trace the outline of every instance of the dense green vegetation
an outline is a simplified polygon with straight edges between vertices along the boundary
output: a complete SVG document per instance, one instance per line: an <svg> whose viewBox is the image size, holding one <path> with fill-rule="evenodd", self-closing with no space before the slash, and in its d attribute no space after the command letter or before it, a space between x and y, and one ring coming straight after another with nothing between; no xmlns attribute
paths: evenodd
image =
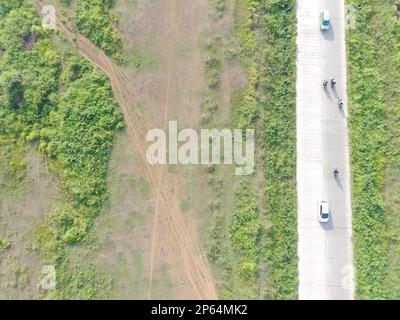
<svg viewBox="0 0 400 320"><path fill-rule="evenodd" d="M354 249L356 272L356 294L359 299L400 299L400 256L399 252L400 238L400 222L399 213L400 144L399 126L400 116L400 88L399 84L400 72L400 12L396 10L395 1L365 0L348 0L348 4L356 8L356 22L354 29L350 29L347 36L349 65L350 124L353 202Z"/></svg>
<svg viewBox="0 0 400 320"><path fill-rule="evenodd" d="M296 173L296 124L295 84L296 38L295 16L296 4L294 0L281 0L279 1L263 1L259 9L259 14L262 18L260 42L263 49L261 62L258 67L259 73L258 102L262 111L262 121L264 129L263 138L263 163L265 175L265 195L266 211L271 227L268 231L265 249L272 285L271 297L275 299L297 299L297 238Z"/></svg>
<svg viewBox="0 0 400 320"><path fill-rule="evenodd" d="M254 23L251 17L252 11L257 10L253 5L256 4L249 1L243 0L241 1L237 1L236 6L235 18L236 22L235 28L240 44L240 61L243 68L247 73L249 83L244 90L240 91L233 97L232 102L234 112L234 116L236 124L239 128L253 128L258 115L256 96L256 90L258 78L257 63L257 36Z"/></svg>
<svg viewBox="0 0 400 320"><path fill-rule="evenodd" d="M54 209L36 230L33 248L40 257L43 264L54 264L57 272L57 289L48 293L48 297L89 299L106 295L111 284L96 273L93 266L73 266L69 263L67 251L68 246L81 244L91 239L90 230L107 197L106 176L107 165L115 131L122 126L122 117L119 112L106 77L74 53L58 50L51 40L51 32L42 30L40 20L30 1L0 1L0 46L2 50L0 57L0 141L9 148L14 149L18 146L28 143L36 143L54 171L58 175L65 200L63 205ZM9 157L7 174L22 178L25 166L18 152L9 152L18 155ZM32 39L28 46L26 42L27 38Z"/></svg>
<svg viewBox="0 0 400 320"><path fill-rule="evenodd" d="M267 1L242 0L248 13L237 26L242 49L242 64L248 70L249 78L249 85L242 99L242 103L237 106L237 121L240 126L248 127L255 126L259 132L258 139L263 145L262 166L265 177L265 212L269 227L263 233L259 246L261 251L260 256L267 261L268 271L268 280L270 284L266 298L281 299L295 299L297 295L297 263L296 198L295 171L296 161L295 138L295 54L296 50L295 39L295 1L291 0Z"/></svg>
<svg viewBox="0 0 400 320"><path fill-rule="evenodd" d="M240 184L235 194L237 201L232 215L227 215L219 211L221 210L218 200L213 206L213 211L219 212L216 216L214 226L211 232L208 254L210 261L218 266L222 271L222 278L223 282L220 286L219 291L219 299L256 299L260 298L260 286L258 276L259 272L260 254L260 250L258 245L261 234L264 227L259 218L259 212L257 195L253 192L250 180L247 179ZM218 181L213 181L214 188L218 188Z"/></svg>
<svg viewBox="0 0 400 320"><path fill-rule="evenodd" d="M258 297L258 285L257 281L259 253L258 245L261 229L261 224L258 218L259 212L256 197L252 190L251 186L247 183L242 183L240 191L237 192L237 198L240 199L236 208L234 214L230 227L230 238L232 245L234 254L237 259L233 269L234 274L238 275L239 281L239 285L242 289L240 298L247 299L253 299Z"/></svg>
<svg viewBox="0 0 400 320"><path fill-rule="evenodd" d="M122 59L122 37L116 29L118 23L118 19L117 15L110 12L115 3L115 0L77 0L75 6L75 22L78 29L81 33L120 63ZM67 7L71 4L71 0L62 0L61 3Z"/></svg>

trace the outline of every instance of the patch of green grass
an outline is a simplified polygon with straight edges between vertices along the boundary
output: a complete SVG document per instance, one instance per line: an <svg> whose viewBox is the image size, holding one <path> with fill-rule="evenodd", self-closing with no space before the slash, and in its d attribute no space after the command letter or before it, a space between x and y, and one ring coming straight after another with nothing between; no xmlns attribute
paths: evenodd
<svg viewBox="0 0 400 320"><path fill-rule="evenodd" d="M2 192L10 195L12 194L17 195L23 192L26 184L26 171L27 165L25 157L26 147L25 143L22 140L5 137L0 135L0 159L1 163L0 172L0 184Z"/></svg>
<svg viewBox="0 0 400 320"><path fill-rule="evenodd" d="M225 218L223 215L219 215L215 218L215 222L210 234L210 242L208 248L208 256L209 260L213 263L221 259L221 253L223 253L223 239L222 235L224 234L224 228L226 223Z"/></svg>
<svg viewBox="0 0 400 320"><path fill-rule="evenodd" d="M60 3L65 6L69 6L70 5L72 0L60 0Z"/></svg>
<svg viewBox="0 0 400 320"><path fill-rule="evenodd" d="M246 86L234 93L231 99L234 125L242 129L255 128L260 155L256 161L256 172L262 171L264 190L258 194L255 187L259 175L252 177L235 187L237 200L232 216L222 216L217 206L213 206L216 219L210 234L208 252L209 258L222 274L222 284L218 290L220 299L242 298L247 299L265 298L270 299L297 299L297 224L296 207L295 90L296 33L295 26L295 0L268 1L248 0L236 0L234 9L235 31L239 43L238 58L241 66L247 76ZM211 183L217 186L218 180L213 171L209 171Z"/></svg>
<svg viewBox="0 0 400 320"><path fill-rule="evenodd" d="M233 274L237 275L239 279L239 283L240 291L234 296L241 299L257 299L259 287L257 276L259 267L258 262L260 254L258 244L262 227L259 218L259 210L257 206L257 200L251 186L248 182L244 182L237 193L238 203L235 209L233 217L230 226L230 238L235 258L235 262L233 266Z"/></svg>
<svg viewBox="0 0 400 320"><path fill-rule="evenodd" d="M184 214L185 213L188 212L190 209L191 208L190 199L185 199L180 202L180 208Z"/></svg>
<svg viewBox="0 0 400 320"><path fill-rule="evenodd" d="M201 105L201 110L202 112L200 121L201 125L210 125L215 117L219 109L219 104L217 98L213 96L209 96Z"/></svg>
<svg viewBox="0 0 400 320"><path fill-rule="evenodd" d="M356 296L361 299L398 299L400 295L400 280L399 273L400 265L399 244L400 220L398 214L398 203L399 195L397 182L400 176L400 144L398 124L400 120L399 104L400 100L399 78L400 74L400 31L399 14L396 10L395 1L382 1L348 0L347 3L356 9L356 19L355 28L348 31L347 39L349 63L350 133L352 173L354 251L356 272Z"/></svg>
<svg viewBox="0 0 400 320"><path fill-rule="evenodd" d="M239 59L240 63L247 74L248 82L246 87L233 95L231 102L236 126L240 128L254 128L258 117L256 95L256 90L258 78L256 55L257 41L257 36L254 30L251 26L251 21L249 17L253 9L256 10L252 1L242 0L236 0L234 13L235 17L235 29L239 42L241 50Z"/></svg>
<svg viewBox="0 0 400 320"><path fill-rule="evenodd" d="M0 6L3 10L0 14L0 46L5 50L0 59L0 140L5 147L7 160L6 173L10 176L8 180L18 181L19 175L24 175L26 164L22 161L23 147L29 142L38 142L40 150L47 158L54 173L58 175L65 200L64 204L54 209L36 230L33 247L44 263L55 265L58 280L56 290L51 292L42 292L50 297L69 299L89 299L106 295L109 281L104 279L91 267L84 269L69 265L66 247L73 245L82 245L93 236L90 232L93 224L107 198L107 166L116 130L123 126L122 118L106 77L75 53L58 51L51 40L51 32L43 30L40 26L40 20L30 1L19 1L17 5L11 7L0 0ZM28 32L35 34L35 42L32 49L24 48L24 35Z"/></svg>
<svg viewBox="0 0 400 320"><path fill-rule="evenodd" d="M213 17L219 19L223 17L225 12L227 8L226 0L210 0L211 3L213 7L214 11L212 14Z"/></svg>
<svg viewBox="0 0 400 320"><path fill-rule="evenodd" d="M139 181L139 189L140 195L142 198L143 199L147 199L149 197L150 193L150 183L146 180L143 178L142 177Z"/></svg>
<svg viewBox="0 0 400 320"><path fill-rule="evenodd" d="M6 251L11 248L11 243L10 241L6 239L1 239L0 237L0 254L2 251Z"/></svg>
<svg viewBox="0 0 400 320"><path fill-rule="evenodd" d="M295 0L268 1L242 0L237 2L236 19L236 28L242 50L240 61L248 75L248 84L246 89L235 96L232 101L237 125L242 128L254 127L258 138L262 145L262 164L265 180L264 194L266 219L269 226L262 234L260 242L261 250L260 256L268 264L267 281L271 287L266 289L266 298L279 299L297 299L297 238L296 191L295 104L295 67L296 55Z"/></svg>
<svg viewBox="0 0 400 320"><path fill-rule="evenodd" d="M271 284L270 297L274 299L296 299L298 283L297 274L297 234L296 177L296 108L295 100L296 64L296 2L292 0L262 2L257 11L261 21L260 46L262 54L260 62L258 66L259 80L257 91L257 99L261 112L263 151L263 163L265 178L265 196L266 212L270 227L266 235L267 239L264 248L269 267L268 271Z"/></svg>
<svg viewBox="0 0 400 320"><path fill-rule="evenodd" d="M205 70L209 84L209 88L216 89L220 86L223 68L222 64L219 40L218 38L213 38L205 44L205 49L206 53L205 60Z"/></svg>
<svg viewBox="0 0 400 320"><path fill-rule="evenodd" d="M0 249L0 253L1 263L5 266L3 266L5 270L2 272L6 272L8 276L2 284L2 288L3 290L7 288L13 288L19 290L24 290L28 286L29 282L29 277L28 270L27 266L23 264L16 260L13 256L8 254L3 255Z"/></svg>

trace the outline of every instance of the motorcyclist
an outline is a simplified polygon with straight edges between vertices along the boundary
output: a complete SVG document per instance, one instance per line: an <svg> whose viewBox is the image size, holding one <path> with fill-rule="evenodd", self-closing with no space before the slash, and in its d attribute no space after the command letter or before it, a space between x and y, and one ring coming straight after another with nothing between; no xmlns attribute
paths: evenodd
<svg viewBox="0 0 400 320"><path fill-rule="evenodd" d="M333 172L335 177L337 177L339 174L339 172L337 168L335 168L334 172Z"/></svg>
<svg viewBox="0 0 400 320"><path fill-rule="evenodd" d="M331 86L332 88L336 85L336 81L333 77L331 80Z"/></svg>
<svg viewBox="0 0 400 320"><path fill-rule="evenodd" d="M323 86L326 88L329 82L326 78L323 82Z"/></svg>

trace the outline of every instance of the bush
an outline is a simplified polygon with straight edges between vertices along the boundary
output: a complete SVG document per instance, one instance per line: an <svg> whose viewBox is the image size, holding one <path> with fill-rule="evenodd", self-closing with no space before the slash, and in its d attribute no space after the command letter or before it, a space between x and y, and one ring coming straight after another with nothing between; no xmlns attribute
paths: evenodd
<svg viewBox="0 0 400 320"><path fill-rule="evenodd" d="M235 265L233 271L239 275L240 284L241 291L236 293L239 297L248 299L249 298L256 299L258 295L258 286L257 279L259 252L258 244L260 235L261 227L259 219L259 214L256 197L252 190L251 185L247 182L243 182L237 194L238 203L237 203L230 226L230 237L235 257Z"/></svg>
<svg viewBox="0 0 400 320"><path fill-rule="evenodd" d="M108 54L120 62L122 58L121 56L122 50L122 39L114 24L114 19L109 10L114 6L114 0L78 0L76 4L76 14L75 21L78 28L82 34L86 36L94 43L101 48Z"/></svg>

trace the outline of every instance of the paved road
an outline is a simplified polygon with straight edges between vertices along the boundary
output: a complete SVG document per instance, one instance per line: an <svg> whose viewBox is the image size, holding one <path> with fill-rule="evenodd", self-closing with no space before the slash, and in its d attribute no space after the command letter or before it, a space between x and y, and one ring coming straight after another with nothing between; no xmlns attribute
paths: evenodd
<svg viewBox="0 0 400 320"><path fill-rule="evenodd" d="M299 299L354 299L354 276L352 255L351 226L351 198L349 174L349 155L347 125L347 103L345 37L345 9L344 0L297 0L298 43L297 70L297 153L298 218L299 292ZM326 225L318 223L318 202L325 199L331 204L332 221ZM321 10L330 10L332 29L323 33L319 29L319 17ZM334 77L337 81L337 88L324 90L321 81ZM345 100L345 111L340 110L337 103L339 97ZM335 179L332 172L336 167L340 171L339 178Z"/></svg>

